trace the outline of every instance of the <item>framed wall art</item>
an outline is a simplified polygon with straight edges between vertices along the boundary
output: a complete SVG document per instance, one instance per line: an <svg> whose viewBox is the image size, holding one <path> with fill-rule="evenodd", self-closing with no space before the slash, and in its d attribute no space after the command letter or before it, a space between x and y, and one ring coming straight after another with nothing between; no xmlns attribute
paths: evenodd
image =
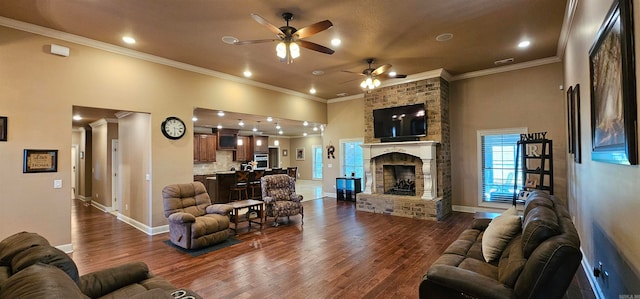
<svg viewBox="0 0 640 299"><path fill-rule="evenodd" d="M636 128L637 113L635 73L633 19L631 7L632 0L615 0L605 20L597 34L596 39L589 52L591 103L591 118L592 160L609 163L632 165L638 164L636 141L637 137Z"/></svg>
<svg viewBox="0 0 640 299"><path fill-rule="evenodd" d="M296 148L296 160L305 160L305 153L304 148Z"/></svg>
<svg viewBox="0 0 640 299"><path fill-rule="evenodd" d="M23 166L23 173L53 172L57 172L58 160L58 150L46 150L24 149Z"/></svg>
<svg viewBox="0 0 640 299"><path fill-rule="evenodd" d="M8 117L0 116L0 141L7 141L7 133L8 131L7 127Z"/></svg>
<svg viewBox="0 0 640 299"><path fill-rule="evenodd" d="M574 162L577 163L581 163L581 130L580 123L581 125L580 104L580 84L576 84L572 91L572 119L573 139L572 146L573 144Z"/></svg>
<svg viewBox="0 0 640 299"><path fill-rule="evenodd" d="M568 153L570 154L574 153L573 138L574 133L573 122L573 87L570 86L567 90L566 94L567 108L567 143Z"/></svg>

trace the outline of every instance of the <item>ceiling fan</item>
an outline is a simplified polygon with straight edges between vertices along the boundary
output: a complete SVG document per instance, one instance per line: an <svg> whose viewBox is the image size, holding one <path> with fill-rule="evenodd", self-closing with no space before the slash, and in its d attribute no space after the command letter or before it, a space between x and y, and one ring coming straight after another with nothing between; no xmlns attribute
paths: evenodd
<svg viewBox="0 0 640 299"><path fill-rule="evenodd" d="M266 27L278 37L278 39L269 39L253 40L235 41L234 45L242 45L280 41L276 48L277 55L282 62L292 63L295 58L299 57L301 47L327 54L332 54L336 51L312 42L302 40L305 38L330 28L334 25L329 20L325 20L300 29L299 30L289 25L289 21L293 20L293 13L286 12L281 15L286 22L286 25L278 28L259 15L251 13L251 17L257 22Z"/></svg>
<svg viewBox="0 0 640 299"><path fill-rule="evenodd" d="M369 67L360 73L349 71L342 71L345 72L352 73L367 77L361 82L360 86L364 89L373 89L377 87L381 84L380 80L377 78L406 78L408 75L401 74L397 74L393 72L387 72L393 65L387 64L378 67L374 69L371 65L375 62L373 58L369 58L365 60Z"/></svg>

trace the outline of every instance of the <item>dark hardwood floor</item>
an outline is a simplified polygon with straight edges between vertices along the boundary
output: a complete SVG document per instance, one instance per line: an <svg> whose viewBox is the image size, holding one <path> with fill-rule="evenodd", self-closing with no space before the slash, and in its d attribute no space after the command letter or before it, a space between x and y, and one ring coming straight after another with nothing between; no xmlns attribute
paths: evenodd
<svg viewBox="0 0 640 299"><path fill-rule="evenodd" d="M168 237L168 233L150 236L118 220L111 214L102 212L75 199L72 208L72 239L74 251L71 255L82 274L131 261L145 261L153 273L164 277L177 286L193 289L205 298L417 298L421 277L447 246L470 224L474 215L467 213L455 213L442 222L427 221L355 211L354 203L340 202L330 198L304 202L305 211L304 224L300 224L300 216L291 217L291 223L275 227L269 226L248 232L241 228L238 238L243 242L197 257L191 257L163 243ZM586 278L577 275L565 298L594 298Z"/></svg>

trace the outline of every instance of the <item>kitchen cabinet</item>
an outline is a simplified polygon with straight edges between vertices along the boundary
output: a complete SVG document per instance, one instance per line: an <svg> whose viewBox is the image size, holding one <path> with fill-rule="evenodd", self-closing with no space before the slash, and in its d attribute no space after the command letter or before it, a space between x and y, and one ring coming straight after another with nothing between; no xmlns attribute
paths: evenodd
<svg viewBox="0 0 640 299"><path fill-rule="evenodd" d="M237 143L234 158L235 162L236 161L244 162L253 160L253 154L252 141L249 136L237 136Z"/></svg>
<svg viewBox="0 0 640 299"><path fill-rule="evenodd" d="M238 130L234 129L213 129L217 136L217 150L236 150Z"/></svg>
<svg viewBox="0 0 640 299"><path fill-rule="evenodd" d="M268 136L252 136L253 152L253 154L268 154Z"/></svg>
<svg viewBox="0 0 640 299"><path fill-rule="evenodd" d="M216 135L208 134L194 134L194 162L216 162L216 147L217 141Z"/></svg>

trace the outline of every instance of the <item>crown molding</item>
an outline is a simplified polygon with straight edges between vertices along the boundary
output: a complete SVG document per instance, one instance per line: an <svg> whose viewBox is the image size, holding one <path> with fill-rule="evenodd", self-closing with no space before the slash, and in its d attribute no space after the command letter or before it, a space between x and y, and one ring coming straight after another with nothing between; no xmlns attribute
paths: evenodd
<svg viewBox="0 0 640 299"><path fill-rule="evenodd" d="M565 52L568 42L572 27L574 18L579 0L569 0L566 7L565 14L561 31L560 36L558 42L557 55L561 60L564 56Z"/></svg>
<svg viewBox="0 0 640 299"><path fill-rule="evenodd" d="M453 76L451 81L454 81L472 78L479 77L501 73L506 72L523 69L544 65L549 64L561 62L560 58L556 56L550 57L516 64L477 71L476 71Z"/></svg>
<svg viewBox="0 0 640 299"><path fill-rule="evenodd" d="M0 17L0 25L6 27L57 39L113 53L155 63L160 64L179 69L244 84L266 89L319 102L325 103L328 102L324 99L295 91L262 83L216 71L148 54L122 47L64 32L4 17Z"/></svg>

